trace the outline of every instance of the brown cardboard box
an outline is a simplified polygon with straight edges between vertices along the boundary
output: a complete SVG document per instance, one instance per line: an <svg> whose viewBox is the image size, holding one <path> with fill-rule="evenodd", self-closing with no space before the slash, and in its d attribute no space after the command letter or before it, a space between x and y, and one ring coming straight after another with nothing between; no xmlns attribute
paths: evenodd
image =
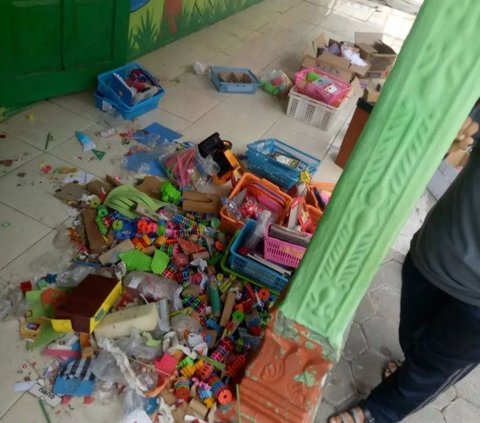
<svg viewBox="0 0 480 423"><path fill-rule="evenodd" d="M370 68L368 72L368 77L379 78L384 78L388 75L396 60L397 54L393 49L382 41L383 36L382 33L356 32L355 35L355 44L360 50L360 56L370 64Z"/></svg>
<svg viewBox="0 0 480 423"><path fill-rule="evenodd" d="M326 72L327 72L340 79L351 84L355 95L362 95L362 90L356 75L365 75L368 71L369 67L362 67L350 64L350 61L342 57L336 56L326 51L321 50L335 42L335 40L329 38L325 33L322 33L312 41L312 50L304 51L304 57L300 68L306 68L315 67Z"/></svg>

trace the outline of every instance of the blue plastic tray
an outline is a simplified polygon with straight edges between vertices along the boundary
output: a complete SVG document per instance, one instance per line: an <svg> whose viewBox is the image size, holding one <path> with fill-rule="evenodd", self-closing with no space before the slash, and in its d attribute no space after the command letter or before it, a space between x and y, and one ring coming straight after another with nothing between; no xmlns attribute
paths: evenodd
<svg viewBox="0 0 480 423"><path fill-rule="evenodd" d="M252 71L246 68L236 68L228 67L210 66L210 75L212 82L219 92L230 93L245 93L252 94L256 92L260 85L258 78L254 75ZM237 76L243 74L247 75L251 82L229 82L223 81L220 74L233 74Z"/></svg>
<svg viewBox="0 0 480 423"><path fill-rule="evenodd" d="M286 144L276 139L264 139L247 145L247 154L248 168L258 175L263 177L288 190L299 182L301 173L306 172L313 174L316 172L320 164L320 160L308 154ZM294 167L286 163L289 159L296 164ZM277 160L273 157L277 153ZM284 162L278 161L284 158Z"/></svg>
<svg viewBox="0 0 480 423"><path fill-rule="evenodd" d="M95 103L97 108L104 111L108 111L111 106L118 111L122 115L124 119L131 120L135 119L137 117L157 108L159 103L159 98L155 99L155 96L134 106L130 107L120 104L119 104L113 99L105 97L103 94L97 91L94 95L95 95Z"/></svg>
<svg viewBox="0 0 480 423"><path fill-rule="evenodd" d="M244 243L246 238L252 233L256 226L256 222L252 220L248 220L245 225L240 231L233 241L231 245L228 257L228 265L233 271L245 276L253 282L260 286L267 288L276 293L280 293L287 285L289 281L289 278L247 257L240 255L237 251Z"/></svg>

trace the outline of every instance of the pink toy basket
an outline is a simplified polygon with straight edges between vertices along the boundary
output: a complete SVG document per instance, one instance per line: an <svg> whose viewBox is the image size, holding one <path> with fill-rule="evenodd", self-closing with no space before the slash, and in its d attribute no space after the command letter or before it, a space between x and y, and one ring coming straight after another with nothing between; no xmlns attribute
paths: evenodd
<svg viewBox="0 0 480 423"><path fill-rule="evenodd" d="M322 102L333 107L339 107L342 102L352 89L350 84L339 79L328 73L315 68L308 68L295 73L295 85L299 93L309 96L309 97ZM309 75L316 75L317 80L313 80L309 81Z"/></svg>
<svg viewBox="0 0 480 423"><path fill-rule="evenodd" d="M264 234L264 258L269 261L293 268L297 268L307 248L290 243L268 236L270 225L267 225Z"/></svg>

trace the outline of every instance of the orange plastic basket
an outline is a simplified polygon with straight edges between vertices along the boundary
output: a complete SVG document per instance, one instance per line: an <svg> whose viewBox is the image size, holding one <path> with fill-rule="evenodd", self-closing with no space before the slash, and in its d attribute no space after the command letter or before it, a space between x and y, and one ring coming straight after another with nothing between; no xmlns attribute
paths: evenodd
<svg viewBox="0 0 480 423"><path fill-rule="evenodd" d="M256 183L264 187L273 192L278 196L282 198L284 202L282 211L279 215L276 223L283 224L287 215L292 198L281 190L278 186L264 179L262 179L252 174L247 172L240 179L230 194L228 198L230 201L232 199L244 189L248 191L250 186ZM244 226L245 223L232 217L227 213L225 205L221 207L220 213L221 221L220 229L225 232L231 234L235 233L236 231Z"/></svg>
<svg viewBox="0 0 480 423"><path fill-rule="evenodd" d="M335 183L325 182L312 182L314 183L310 183L307 187L307 190L306 197L305 197L307 205L310 205L318 209L320 209L320 207L316 198L313 192L313 187L318 188L316 189L328 191L333 193L336 184Z"/></svg>

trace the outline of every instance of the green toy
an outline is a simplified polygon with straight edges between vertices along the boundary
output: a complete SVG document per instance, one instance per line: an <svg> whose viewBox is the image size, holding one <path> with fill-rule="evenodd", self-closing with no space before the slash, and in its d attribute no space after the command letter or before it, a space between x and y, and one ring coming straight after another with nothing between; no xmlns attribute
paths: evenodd
<svg viewBox="0 0 480 423"><path fill-rule="evenodd" d="M171 183L172 182L167 181L162 184L162 185L160 190L161 194L162 201L177 204L180 202L182 195L180 191Z"/></svg>

